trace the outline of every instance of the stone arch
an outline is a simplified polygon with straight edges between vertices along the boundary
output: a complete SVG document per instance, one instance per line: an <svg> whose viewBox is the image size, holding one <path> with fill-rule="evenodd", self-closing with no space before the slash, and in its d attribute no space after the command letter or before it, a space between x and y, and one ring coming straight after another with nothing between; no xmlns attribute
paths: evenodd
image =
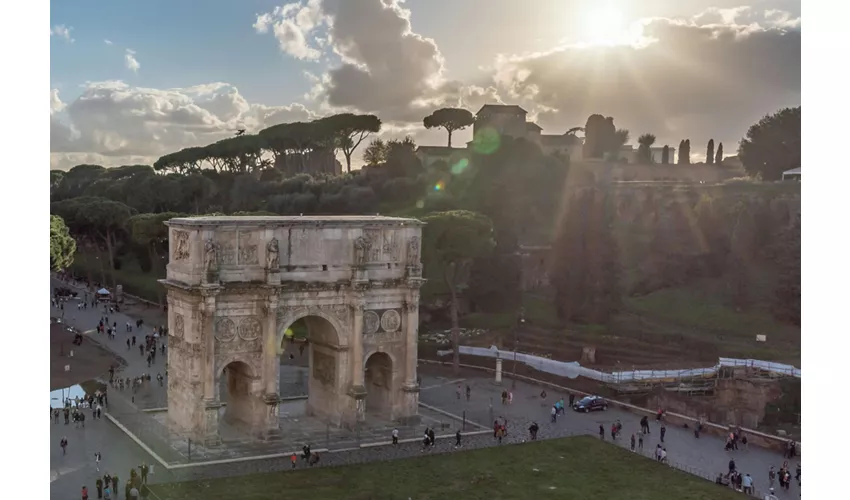
<svg viewBox="0 0 850 500"><path fill-rule="evenodd" d="M217 379L224 376L226 395L226 403L224 417L226 422L240 426L251 426L255 424L256 416L256 410L260 403L259 393L261 389L261 382L256 369L251 361L242 356L234 356L220 365ZM216 390L220 390L217 383ZM221 400L219 393L217 399Z"/></svg>
<svg viewBox="0 0 850 500"><path fill-rule="evenodd" d="M304 308L300 308L293 314L284 316L278 323L278 329L276 333L276 344L278 347L278 355L282 355L284 351L285 334L286 330L299 320L304 319L308 321L308 329L312 330L314 325L322 334L322 338L330 345L343 348L348 347L348 336L342 321L318 307ZM322 319L327 324L321 324ZM346 306L336 306L341 308Z"/></svg>
<svg viewBox="0 0 850 500"><path fill-rule="evenodd" d="M393 418L393 397L395 360L389 353L381 351L373 351L366 359L364 364L365 376L366 399L365 403L367 414L378 415Z"/></svg>

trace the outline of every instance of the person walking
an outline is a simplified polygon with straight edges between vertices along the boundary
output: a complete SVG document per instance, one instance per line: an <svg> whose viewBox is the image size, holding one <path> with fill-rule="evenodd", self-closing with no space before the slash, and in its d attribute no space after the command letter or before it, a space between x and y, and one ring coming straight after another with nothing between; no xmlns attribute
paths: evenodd
<svg viewBox="0 0 850 500"><path fill-rule="evenodd" d="M455 448L457 448L462 447L461 438L462 440L462 435L460 430L457 430L456 433L456 441Z"/></svg>
<svg viewBox="0 0 850 500"><path fill-rule="evenodd" d="M63 456L66 455L66 451L68 444L67 436L60 439L60 448L61 446Z"/></svg>
<svg viewBox="0 0 850 500"><path fill-rule="evenodd" d="M465 388L466 401L469 402L470 402L471 394L471 389L469 385L467 384Z"/></svg>
<svg viewBox="0 0 850 500"><path fill-rule="evenodd" d="M636 450L636 437L634 433L633 433L630 438L630 450L631 452L635 452Z"/></svg>
<svg viewBox="0 0 850 500"><path fill-rule="evenodd" d="M87 486L83 485L81 491L81 499L84 500L88 500L88 491Z"/></svg>
<svg viewBox="0 0 850 500"><path fill-rule="evenodd" d="M398 445L398 439L399 433L397 428L394 428L392 432L392 444L394 445Z"/></svg>

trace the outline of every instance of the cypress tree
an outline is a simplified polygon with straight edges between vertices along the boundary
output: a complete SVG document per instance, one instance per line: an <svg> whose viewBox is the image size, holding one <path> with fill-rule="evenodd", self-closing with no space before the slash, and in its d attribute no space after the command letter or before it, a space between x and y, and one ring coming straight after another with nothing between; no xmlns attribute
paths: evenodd
<svg viewBox="0 0 850 500"><path fill-rule="evenodd" d="M723 145L721 141L718 146L714 160L714 164L718 166L722 164L723 158Z"/></svg>
<svg viewBox="0 0 850 500"><path fill-rule="evenodd" d="M714 148L715 150L714 140L710 139L707 144L706 161L705 159L706 164L713 164L714 160L715 153Z"/></svg>

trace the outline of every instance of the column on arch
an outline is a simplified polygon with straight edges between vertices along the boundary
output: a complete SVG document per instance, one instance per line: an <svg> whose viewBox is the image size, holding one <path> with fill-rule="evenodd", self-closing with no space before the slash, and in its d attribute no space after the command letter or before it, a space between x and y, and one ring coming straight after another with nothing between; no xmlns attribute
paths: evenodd
<svg viewBox="0 0 850 500"><path fill-rule="evenodd" d="M271 296L267 302L265 312L265 319L263 327L263 374L265 398L269 402L273 396L276 401L279 395L279 385L280 365L278 357L279 351L277 332L278 326L277 317L277 313L279 305L279 300L277 296Z"/></svg>

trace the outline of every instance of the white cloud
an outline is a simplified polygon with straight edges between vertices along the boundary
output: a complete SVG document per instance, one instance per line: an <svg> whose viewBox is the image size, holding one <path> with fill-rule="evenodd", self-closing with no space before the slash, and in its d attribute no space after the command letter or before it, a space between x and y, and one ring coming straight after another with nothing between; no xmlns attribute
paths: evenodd
<svg viewBox="0 0 850 500"><path fill-rule="evenodd" d="M73 28L71 27L67 27L64 25L55 25L50 32L51 37L55 36L62 39L67 43L73 43L75 40L72 38L70 33Z"/></svg>
<svg viewBox="0 0 850 500"><path fill-rule="evenodd" d="M137 73L140 68L140 64L135 56L136 52L130 49L126 49L125 55L124 60L125 58L125 64L126 68L136 73Z"/></svg>
<svg viewBox="0 0 850 500"><path fill-rule="evenodd" d="M51 168L70 168L84 160L110 167L125 164L132 159L133 163L151 163L160 156L189 146L201 146L232 135L236 130L244 128L251 133L278 123L316 119L316 114L300 104L285 106L269 106L248 102L233 85L219 82L184 88L162 89L132 87L121 81L88 82L81 95L69 103L62 103L57 90L51 90Z"/></svg>
<svg viewBox="0 0 850 500"><path fill-rule="evenodd" d="M108 39L104 39L104 43L107 45L113 45L113 43L112 41Z"/></svg>
<svg viewBox="0 0 850 500"><path fill-rule="evenodd" d="M275 8L272 12L258 15L253 27L258 34L268 34L270 26L279 46L281 51L299 60L318 60L323 53L318 49L310 46L309 38L313 30L325 21L321 11L321 0L310 0L303 6L299 3L293 3Z"/></svg>

